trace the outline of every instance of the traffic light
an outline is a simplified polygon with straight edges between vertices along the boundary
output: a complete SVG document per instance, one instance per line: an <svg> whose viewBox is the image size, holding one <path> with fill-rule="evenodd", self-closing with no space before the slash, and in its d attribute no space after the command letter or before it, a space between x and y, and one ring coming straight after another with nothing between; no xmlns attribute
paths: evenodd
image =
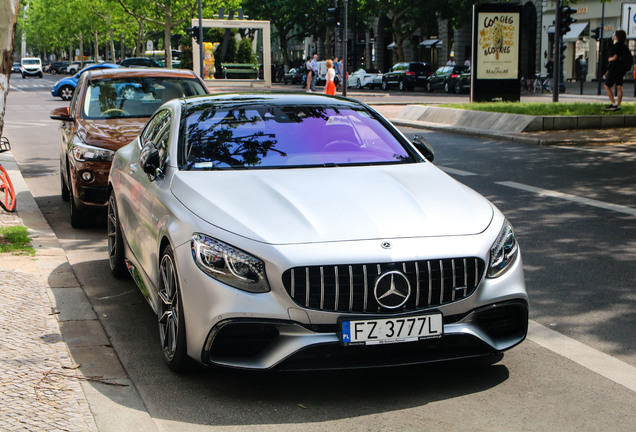
<svg viewBox="0 0 636 432"><path fill-rule="evenodd" d="M560 23L560 27L561 35L564 35L570 31L570 24L577 22L577 19L573 18L570 16L578 12L577 11L567 6L561 8Z"/></svg>
<svg viewBox="0 0 636 432"><path fill-rule="evenodd" d="M597 27L597 28L592 29L590 35L591 38L598 41L600 39L600 35L601 27Z"/></svg>
<svg viewBox="0 0 636 432"><path fill-rule="evenodd" d="M201 43L199 39L199 27L197 26L195 26L191 28L188 28L188 32L190 36L196 40L197 44L199 44Z"/></svg>
<svg viewBox="0 0 636 432"><path fill-rule="evenodd" d="M563 61L564 61L566 57L565 52L567 48L567 45L563 43L561 43L560 46L560 60Z"/></svg>
<svg viewBox="0 0 636 432"><path fill-rule="evenodd" d="M336 25L336 26L340 25L339 19L340 13L340 8L336 6L337 7L329 8L327 10L327 21L329 24Z"/></svg>

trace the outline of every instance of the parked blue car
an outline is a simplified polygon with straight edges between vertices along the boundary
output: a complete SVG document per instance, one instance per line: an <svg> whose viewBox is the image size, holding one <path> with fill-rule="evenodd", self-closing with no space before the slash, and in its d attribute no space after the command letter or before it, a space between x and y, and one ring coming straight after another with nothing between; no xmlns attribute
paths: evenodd
<svg viewBox="0 0 636 432"><path fill-rule="evenodd" d="M62 79L57 82L51 91L52 96L59 97L63 100L70 100L72 97L80 75L87 70L96 69L119 68L120 66L116 64L106 63L100 63L96 64L92 64L84 68L71 77L67 77Z"/></svg>

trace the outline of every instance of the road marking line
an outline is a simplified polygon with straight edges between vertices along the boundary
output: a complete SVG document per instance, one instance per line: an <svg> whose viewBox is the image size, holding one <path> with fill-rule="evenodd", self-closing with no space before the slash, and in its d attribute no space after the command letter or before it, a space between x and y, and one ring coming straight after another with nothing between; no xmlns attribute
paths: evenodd
<svg viewBox="0 0 636 432"><path fill-rule="evenodd" d="M599 351L573 339L548 328L530 319L527 339L531 341L592 371L631 390L636 392L636 368L609 355Z"/></svg>
<svg viewBox="0 0 636 432"><path fill-rule="evenodd" d="M546 196L565 200L587 205L613 211L626 214L633 216L636 216L636 209L629 207L605 202L583 197L535 187L514 182L496 182L496 184L508 187L535 193L542 196Z"/></svg>
<svg viewBox="0 0 636 432"><path fill-rule="evenodd" d="M457 175L462 176L474 176L478 174L452 168L438 166L440 169L449 174Z"/></svg>

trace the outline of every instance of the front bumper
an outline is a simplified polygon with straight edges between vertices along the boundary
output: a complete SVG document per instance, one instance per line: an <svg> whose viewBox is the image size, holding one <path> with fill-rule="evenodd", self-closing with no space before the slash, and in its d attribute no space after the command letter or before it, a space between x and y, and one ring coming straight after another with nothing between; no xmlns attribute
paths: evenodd
<svg viewBox="0 0 636 432"><path fill-rule="evenodd" d="M442 312L444 322L444 334L442 338L373 346L345 346L340 343L338 319L361 315L356 313L325 311L304 308L293 301L279 282L270 277L271 293L252 294L228 287L211 279L195 266L188 242L175 249L181 283L189 355L203 364L258 370L277 368L298 370L307 369L339 369L423 363L480 356L503 352L522 342L526 337L528 318L528 303L520 254L504 275L494 279L483 278L473 294L458 301L428 309ZM369 319L382 318L380 314L368 313ZM450 240L466 243L466 238ZM320 261L326 262L327 257L316 257ZM291 248L290 257L298 250ZM427 313L426 309L420 309L417 313ZM393 318L401 314L390 314Z"/></svg>
<svg viewBox="0 0 636 432"><path fill-rule="evenodd" d="M245 319L232 319L221 322L210 332L202 353L202 363L250 369L311 370L318 369L350 369L418 364L486 356L504 351L518 344L527 336L528 309L526 301L511 301L486 306L460 316L444 316L444 335L440 338L393 344L357 346L345 346L341 344L336 325L313 329L308 326L288 321L264 321Z"/></svg>

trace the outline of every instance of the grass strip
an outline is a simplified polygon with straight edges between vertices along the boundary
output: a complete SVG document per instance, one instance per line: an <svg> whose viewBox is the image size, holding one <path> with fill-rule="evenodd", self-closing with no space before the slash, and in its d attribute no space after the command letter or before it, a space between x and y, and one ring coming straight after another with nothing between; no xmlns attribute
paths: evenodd
<svg viewBox="0 0 636 432"><path fill-rule="evenodd" d="M605 111L605 107L610 103L590 103L582 102L564 103L560 102L556 103L532 103L510 102L486 102L482 103L455 103L438 105L442 107L459 109L503 113L520 114L538 116L579 116L602 115L636 115L636 103L622 103L620 111Z"/></svg>
<svg viewBox="0 0 636 432"><path fill-rule="evenodd" d="M34 255L35 251L31 245L31 241L27 231L27 228L23 226L0 226L0 253L12 253Z"/></svg>

